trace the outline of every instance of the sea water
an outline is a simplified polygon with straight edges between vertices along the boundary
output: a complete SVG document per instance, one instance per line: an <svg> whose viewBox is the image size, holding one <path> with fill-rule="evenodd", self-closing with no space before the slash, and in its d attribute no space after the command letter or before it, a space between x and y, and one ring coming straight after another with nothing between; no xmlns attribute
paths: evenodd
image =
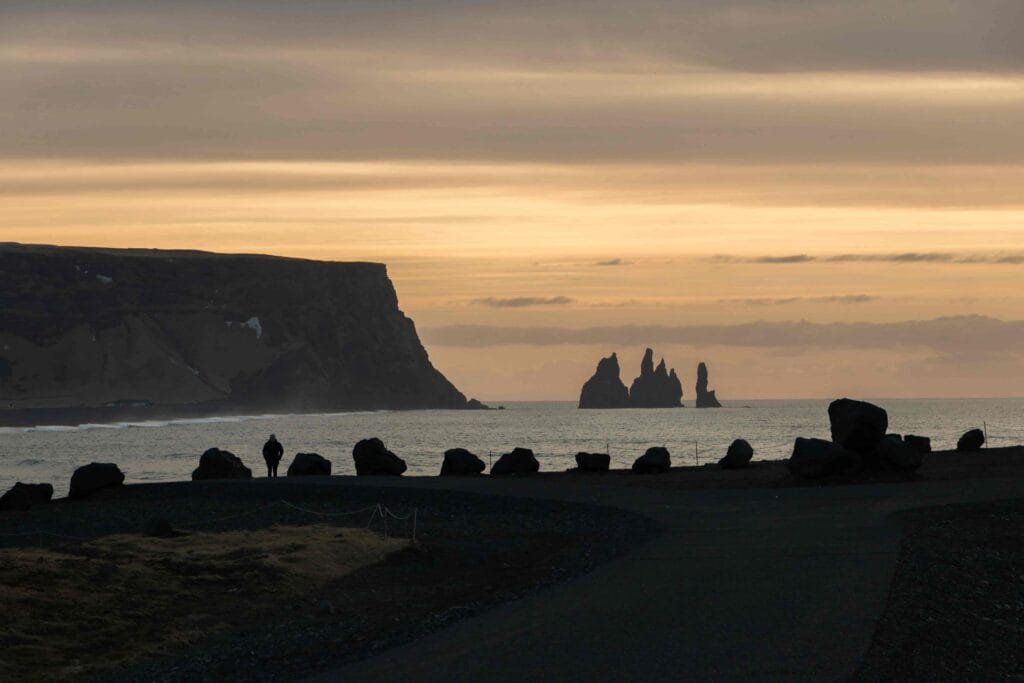
<svg viewBox="0 0 1024 683"><path fill-rule="evenodd" d="M544 472L572 468L577 451L609 452L613 468L626 468L650 446L667 446L675 465L702 464L720 459L733 439L744 438L752 444L757 460L789 457L796 436L829 438L828 400L731 401L721 409L663 409L577 410L575 402L508 402L503 410L479 411L425 410L241 416L99 424L0 428L0 492L19 481L53 483L56 496L65 495L73 469L89 462L117 462L129 483L187 480L204 450L215 446L235 453L258 476L266 475L260 449L269 434L275 433L286 449L280 470L282 475L296 452L316 452L331 460L335 474L354 474L351 449L359 439L376 436L408 463L408 475L437 475L446 449L463 446L488 461L517 446L533 449ZM959 435L971 427L987 427L990 447L1024 443L1024 398L1012 399L874 400L888 411L890 431L930 436L935 449L953 448Z"/></svg>

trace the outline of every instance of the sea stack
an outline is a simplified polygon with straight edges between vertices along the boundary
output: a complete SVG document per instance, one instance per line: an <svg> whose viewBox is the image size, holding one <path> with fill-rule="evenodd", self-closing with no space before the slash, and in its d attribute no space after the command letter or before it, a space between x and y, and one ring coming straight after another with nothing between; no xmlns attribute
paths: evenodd
<svg viewBox="0 0 1024 683"><path fill-rule="evenodd" d="M653 363L653 352L651 348L647 348L641 364L641 373L632 383L629 393L629 406L636 408L650 408L681 407L682 387L674 369L668 372L663 358L655 370Z"/></svg>
<svg viewBox="0 0 1024 683"><path fill-rule="evenodd" d="M601 359L593 376L584 384L582 388L578 407L582 409L624 408L629 407L629 392L620 377L620 368L616 354L613 352L609 357Z"/></svg>
<svg viewBox="0 0 1024 683"><path fill-rule="evenodd" d="M696 395L695 404L697 408L717 408L722 407L715 394L714 390L708 390L708 371L705 362L699 362L697 369Z"/></svg>

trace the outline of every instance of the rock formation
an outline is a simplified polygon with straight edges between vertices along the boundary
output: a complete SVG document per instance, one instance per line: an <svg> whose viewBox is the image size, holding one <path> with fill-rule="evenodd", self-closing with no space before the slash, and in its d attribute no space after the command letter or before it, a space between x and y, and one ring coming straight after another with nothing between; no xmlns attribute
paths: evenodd
<svg viewBox="0 0 1024 683"><path fill-rule="evenodd" d="M663 358L655 370L653 363L653 349L647 348L641 364L641 373L633 382L629 391L629 406L636 408L654 408L681 407L682 387L674 369L667 371Z"/></svg>
<svg viewBox="0 0 1024 683"><path fill-rule="evenodd" d="M722 469L738 469L748 467L753 456L753 450L751 445L745 439L736 439L729 446L726 454L718 463Z"/></svg>
<svg viewBox="0 0 1024 683"><path fill-rule="evenodd" d="M466 408L466 398L432 365L412 323L399 309L396 294L383 264L327 262L254 255L233 255L186 251L92 249L0 244L0 404L18 409L173 412L179 409L287 409Z"/></svg>
<svg viewBox="0 0 1024 683"><path fill-rule="evenodd" d="M797 437L795 441L793 452L787 463L788 470L796 476L809 479L815 479L838 474L849 474L859 471L862 466L862 459L858 453L840 446L833 442L821 439Z"/></svg>
<svg viewBox="0 0 1024 683"><path fill-rule="evenodd" d="M539 463L531 449L515 447L512 452L504 454L492 465L490 473L493 476L498 476L524 474L532 474L539 471Z"/></svg>
<svg viewBox="0 0 1024 683"><path fill-rule="evenodd" d="M239 458L231 452L214 447L207 450L201 455L199 465L193 472L191 476L193 481L215 479L252 479L252 470L245 466Z"/></svg>
<svg viewBox="0 0 1024 683"><path fill-rule="evenodd" d="M70 481L69 498L82 498L87 497L104 488L122 485L125 477L116 464L110 463L90 463L75 470Z"/></svg>
<svg viewBox="0 0 1024 683"><path fill-rule="evenodd" d="M578 408L598 409L607 408L624 408L629 407L630 398L628 390L621 380L620 375L620 368L616 353L613 352L609 357L601 359L593 376L582 387Z"/></svg>
<svg viewBox="0 0 1024 683"><path fill-rule="evenodd" d="M696 393L695 404L696 408L717 408L722 407L720 403L717 399L714 390L708 391L708 373L706 363L700 362L697 369L697 379L695 389Z"/></svg>
<svg viewBox="0 0 1024 683"><path fill-rule="evenodd" d="M922 453L931 453L931 441L929 437L908 434L903 437L904 443Z"/></svg>
<svg viewBox="0 0 1024 683"><path fill-rule="evenodd" d="M398 476L405 472L407 468L406 462L386 448L382 441L378 438L370 438L359 441L353 448L353 459L357 475L391 475Z"/></svg>
<svg viewBox="0 0 1024 683"><path fill-rule="evenodd" d="M870 403L844 398L832 402L828 408L832 439L835 444L863 455L871 452L877 443L885 437L888 426L888 416L885 410Z"/></svg>
<svg viewBox="0 0 1024 683"><path fill-rule="evenodd" d="M632 472L640 474L656 474L668 472L671 466L670 454L666 447L651 447L632 464Z"/></svg>
<svg viewBox="0 0 1024 683"><path fill-rule="evenodd" d="M464 448L455 448L445 451L440 474L442 476L455 476L476 475L480 474L486 469L486 465L478 456Z"/></svg>
<svg viewBox="0 0 1024 683"><path fill-rule="evenodd" d="M328 476L331 474L332 466L330 461L316 453L297 453L293 461L289 466L287 470L286 476L292 477L299 476Z"/></svg>

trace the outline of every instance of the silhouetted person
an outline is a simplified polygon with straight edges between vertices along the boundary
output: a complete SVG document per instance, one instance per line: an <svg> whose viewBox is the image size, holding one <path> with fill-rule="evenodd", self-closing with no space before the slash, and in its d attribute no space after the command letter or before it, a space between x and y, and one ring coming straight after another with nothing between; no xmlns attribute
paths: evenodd
<svg viewBox="0 0 1024 683"><path fill-rule="evenodd" d="M268 470L268 477L276 477L278 465L283 455L283 447L277 440L275 435L271 434L268 440L264 445L262 451Z"/></svg>

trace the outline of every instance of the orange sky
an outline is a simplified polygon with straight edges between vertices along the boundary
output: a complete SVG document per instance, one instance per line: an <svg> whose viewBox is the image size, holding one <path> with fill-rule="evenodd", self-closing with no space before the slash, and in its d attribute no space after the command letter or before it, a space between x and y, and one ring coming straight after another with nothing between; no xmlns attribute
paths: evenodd
<svg viewBox="0 0 1024 683"><path fill-rule="evenodd" d="M574 398L599 357L618 349L629 384L645 342L679 369L690 397L696 360L706 360L722 397L823 396L1019 395L1024 359L1012 328L993 330L1001 346L972 337L976 319L957 319L957 346L902 340L911 321L978 315L1011 321L1023 318L1024 226L1024 53L1017 33L1024 9L1007 2L823 2L814 4L752 0L614 3L277 3L255 2L3 3L0 13L0 174L0 241L190 248L385 262L436 363L465 393L491 399ZM893 324L894 345L885 349L852 333L841 350L806 336L795 342L772 327L753 343L681 332L648 342L619 334L626 325L682 328L799 320ZM570 344L501 330L536 328L595 329ZM459 342L459 325L486 326L488 342Z"/></svg>

